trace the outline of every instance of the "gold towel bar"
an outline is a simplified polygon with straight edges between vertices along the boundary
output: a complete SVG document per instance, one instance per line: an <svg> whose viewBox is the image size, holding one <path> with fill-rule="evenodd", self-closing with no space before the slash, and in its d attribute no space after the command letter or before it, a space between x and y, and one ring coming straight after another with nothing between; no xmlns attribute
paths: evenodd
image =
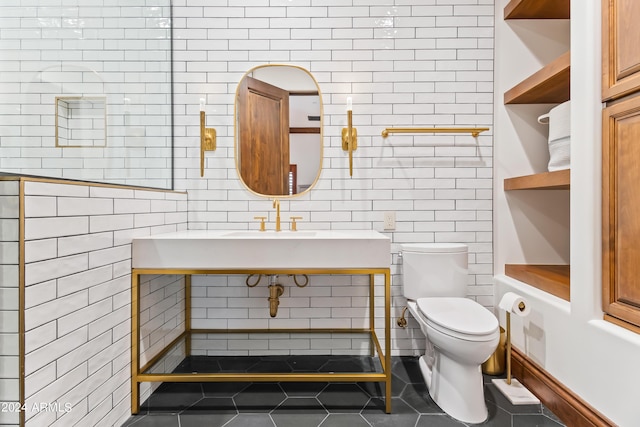
<svg viewBox="0 0 640 427"><path fill-rule="evenodd" d="M382 132L382 137L386 138L390 133L470 133L472 137L477 137L480 133L489 130L489 128L448 128L444 127L440 128L417 128L400 127L396 128L385 128Z"/></svg>

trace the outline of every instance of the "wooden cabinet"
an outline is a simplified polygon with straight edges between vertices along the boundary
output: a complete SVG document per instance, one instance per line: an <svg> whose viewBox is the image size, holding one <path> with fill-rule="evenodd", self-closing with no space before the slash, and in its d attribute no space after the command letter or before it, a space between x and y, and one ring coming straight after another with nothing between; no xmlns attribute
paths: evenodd
<svg viewBox="0 0 640 427"><path fill-rule="evenodd" d="M603 309L606 318L613 317L618 324L640 326L640 192L637 187L640 180L640 61L640 28L635 24L640 18L640 3L635 0L603 0L603 47L608 48L603 51L603 102L628 94L624 100L612 102L603 110L602 178L603 212L602 225L603 247Z"/></svg>
<svg viewBox="0 0 640 427"><path fill-rule="evenodd" d="M570 52L566 52L534 72L504 93L504 105L527 104L558 104L570 100L570 77L571 59ZM570 269L569 265L545 264L515 264L505 263L504 270L506 275L545 291L565 300L569 300L570 278ZM518 19L569 19L570 0L511 0L504 9L505 20ZM553 171L509 177L504 180L503 187L504 192L527 190L570 190L570 170Z"/></svg>
<svg viewBox="0 0 640 427"><path fill-rule="evenodd" d="M603 270L603 310L611 315L640 327L640 214L640 192L637 187L640 180L640 95L606 108L603 112Z"/></svg>
<svg viewBox="0 0 640 427"><path fill-rule="evenodd" d="M637 91L640 86L640 50L637 45L640 40L640 26L638 22L640 15L640 2L636 0L602 0L602 63L603 67L602 94L603 101L615 99Z"/></svg>

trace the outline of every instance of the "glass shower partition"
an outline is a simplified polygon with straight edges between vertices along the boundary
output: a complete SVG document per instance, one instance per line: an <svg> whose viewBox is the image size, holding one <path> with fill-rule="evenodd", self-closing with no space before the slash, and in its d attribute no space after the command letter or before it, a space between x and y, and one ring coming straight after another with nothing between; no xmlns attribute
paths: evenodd
<svg viewBox="0 0 640 427"><path fill-rule="evenodd" d="M143 1L139 0L83 0L48 2L32 0L13 0L0 2L0 172L48 177L169 189L173 188L172 87L172 25L170 0Z"/></svg>

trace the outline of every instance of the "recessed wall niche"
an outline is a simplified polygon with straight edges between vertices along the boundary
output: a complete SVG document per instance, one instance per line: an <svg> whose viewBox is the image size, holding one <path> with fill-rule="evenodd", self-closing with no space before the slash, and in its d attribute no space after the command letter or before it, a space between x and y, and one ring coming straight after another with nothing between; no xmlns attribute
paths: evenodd
<svg viewBox="0 0 640 427"><path fill-rule="evenodd" d="M93 97L79 96L73 97L56 97L55 102L55 147L105 147L107 134L106 129L106 97L97 96Z"/></svg>

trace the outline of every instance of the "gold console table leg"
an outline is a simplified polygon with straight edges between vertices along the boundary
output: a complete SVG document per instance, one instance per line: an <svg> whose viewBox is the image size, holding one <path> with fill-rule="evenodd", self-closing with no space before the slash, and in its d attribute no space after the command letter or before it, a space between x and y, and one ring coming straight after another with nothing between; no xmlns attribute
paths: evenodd
<svg viewBox="0 0 640 427"><path fill-rule="evenodd" d="M139 274L132 271L131 278L131 410L132 414L137 414L140 409L140 382L138 381L139 369L139 338L140 334L139 315L139 301L140 297L139 286Z"/></svg>
<svg viewBox="0 0 640 427"><path fill-rule="evenodd" d="M191 282L192 276L188 273L185 277L185 311L184 309L185 317L185 332L186 336L185 345L185 350L186 356L190 356L192 348L191 325Z"/></svg>
<svg viewBox="0 0 640 427"><path fill-rule="evenodd" d="M386 375L385 387L386 405L386 413L391 413L392 411L391 405L392 401L392 390L391 383L392 379L391 370L391 282L390 271L388 270L384 273L385 277L385 317L384 321L385 335L385 353L384 357L385 361L385 369L384 371Z"/></svg>
<svg viewBox="0 0 640 427"><path fill-rule="evenodd" d="M369 277L369 327L371 338L371 349L370 356L374 358L376 351L376 347L373 341L373 333L375 333L375 275L371 274Z"/></svg>

